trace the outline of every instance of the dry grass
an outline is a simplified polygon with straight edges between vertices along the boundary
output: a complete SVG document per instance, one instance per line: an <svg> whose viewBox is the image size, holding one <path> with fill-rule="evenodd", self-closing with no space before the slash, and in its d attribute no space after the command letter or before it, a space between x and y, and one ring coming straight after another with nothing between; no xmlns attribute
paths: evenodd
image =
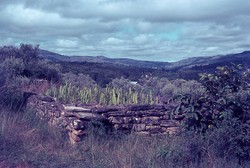
<svg viewBox="0 0 250 168"><path fill-rule="evenodd" d="M217 157L213 149L198 137L191 137L187 138L179 137L147 137L135 135L97 135L93 132L81 142L75 146L71 146L68 141L66 134L58 129L49 127L45 122L37 119L33 112L29 111L21 113L17 113L1 111L0 116L0 167L14 167L25 168L42 167L46 168L53 167L92 168L154 168L177 167L202 167L206 168L210 167L217 168L224 167L233 168L240 167L234 159L228 160Z"/></svg>

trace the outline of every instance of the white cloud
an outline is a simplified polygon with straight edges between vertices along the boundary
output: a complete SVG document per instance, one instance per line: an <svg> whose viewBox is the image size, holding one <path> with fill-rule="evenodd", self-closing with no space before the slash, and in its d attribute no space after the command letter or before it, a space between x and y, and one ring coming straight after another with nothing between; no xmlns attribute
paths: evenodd
<svg viewBox="0 0 250 168"><path fill-rule="evenodd" d="M17 4L13 5L10 5L6 7L2 12L1 10L1 16L2 14L1 20L7 20L11 23L15 24L17 26L60 26L64 24L64 26L71 26L69 27L75 26L79 26L83 21L84 20L74 19L69 19L63 18L57 13L50 13L42 11L37 9L24 7L22 4Z"/></svg>
<svg viewBox="0 0 250 168"><path fill-rule="evenodd" d="M56 44L58 47L69 48L73 48L78 47L79 44L77 40L73 40L63 39L58 39L56 40Z"/></svg>
<svg viewBox="0 0 250 168"><path fill-rule="evenodd" d="M134 38L134 43L137 44L146 44L144 43L148 42L148 36L144 34L141 34L135 37Z"/></svg>
<svg viewBox="0 0 250 168"><path fill-rule="evenodd" d="M125 41L114 37L110 37L108 38L101 43L104 45L112 45L110 46L115 45L119 45L123 43Z"/></svg>
<svg viewBox="0 0 250 168"><path fill-rule="evenodd" d="M250 1L242 0L212 0L208 1L192 0L180 0L176 1L168 0L78 0L71 1L65 0L45 0L41 1L27 0L2 0L0 3L0 45L11 44L15 45L21 42L35 44L39 44L46 49L70 55L104 55L112 57L128 57L137 59L171 61L193 56L199 56L214 55L233 52L239 52L250 49L250 23L247 21L250 20Z"/></svg>
<svg viewBox="0 0 250 168"><path fill-rule="evenodd" d="M250 14L249 8L250 2L243 0L212 0L208 1L192 0L180 0L176 1L168 0L133 0L135 1L127 0L77 0L70 2L65 0L61 0L53 1L50 4L46 1L38 2L29 0L26 4L27 6L36 7L48 11L55 11L59 13L65 17L80 18L100 18L104 20L120 19L129 18L138 18L150 21L177 21L175 20L184 21L207 20L227 19L236 15L241 14Z"/></svg>

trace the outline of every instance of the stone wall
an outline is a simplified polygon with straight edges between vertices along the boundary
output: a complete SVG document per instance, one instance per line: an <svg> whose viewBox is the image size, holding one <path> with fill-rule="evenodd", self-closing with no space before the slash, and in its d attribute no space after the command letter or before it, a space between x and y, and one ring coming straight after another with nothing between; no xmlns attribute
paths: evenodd
<svg viewBox="0 0 250 168"><path fill-rule="evenodd" d="M81 107L71 106L64 105L50 97L38 95L33 95L29 97L27 105L32 108L36 109L38 115L43 119L48 121L51 125L58 126L67 130L69 135L70 142L73 143L81 141L82 137L87 136L90 124L95 122L100 123L105 126L109 126L109 129L122 132L129 133L134 133L144 135L152 135L173 134L177 131L181 121L185 117L181 115L178 115L170 117L170 112L173 106L169 105L139 105L117 106L110 107L92 106Z"/></svg>

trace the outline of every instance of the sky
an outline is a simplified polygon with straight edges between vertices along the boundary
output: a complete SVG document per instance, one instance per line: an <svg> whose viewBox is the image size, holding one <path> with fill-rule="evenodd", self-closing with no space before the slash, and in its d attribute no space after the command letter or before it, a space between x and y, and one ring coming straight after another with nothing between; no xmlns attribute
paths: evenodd
<svg viewBox="0 0 250 168"><path fill-rule="evenodd" d="M250 0L138 0L30 0L0 0L0 46L9 45L13 45L17 46L21 43L27 44L40 45L40 48L66 55L76 55L105 56L113 58L130 58L139 60L160 61L165 61L170 62L196 56L203 56L222 55L232 53L238 53L250 49Z"/></svg>

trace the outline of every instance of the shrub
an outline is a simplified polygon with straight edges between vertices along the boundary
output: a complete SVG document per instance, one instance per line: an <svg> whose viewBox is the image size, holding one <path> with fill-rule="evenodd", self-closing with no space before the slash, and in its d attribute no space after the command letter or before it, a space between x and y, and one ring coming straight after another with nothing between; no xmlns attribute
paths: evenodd
<svg viewBox="0 0 250 168"><path fill-rule="evenodd" d="M166 78L161 78L149 76L145 77L142 77L139 82L139 83L141 86L141 88L152 90L153 96L154 97L158 96L160 100L158 101L162 102L166 102L173 97L177 96L178 95L183 95L188 93L194 95L199 96L203 94L204 93L204 89L200 83L194 80L190 80L188 81L183 79L169 80Z"/></svg>
<svg viewBox="0 0 250 168"><path fill-rule="evenodd" d="M141 85L132 83L133 82L128 79L126 79L122 77L123 78L117 78L112 80L109 84L109 86L113 88L120 89L120 88L124 90L125 91L129 91L129 89L132 89L133 91L137 91L139 92L142 88L142 86Z"/></svg>
<svg viewBox="0 0 250 168"><path fill-rule="evenodd" d="M3 47L0 48L0 52L1 58L3 61L0 68L8 75L13 78L13 77L18 76L23 76L42 79L46 79L50 81L57 82L60 80L60 71L58 65L52 65L47 61L42 60L38 57L39 51L39 46L34 46L27 44L20 44L19 48L11 46L7 46Z"/></svg>
<svg viewBox="0 0 250 168"><path fill-rule="evenodd" d="M5 80L9 81L13 80L17 77L22 75L25 67L23 60L19 58L10 57L5 60L0 64L0 70L2 75L3 73L3 75L5 79Z"/></svg>
<svg viewBox="0 0 250 168"><path fill-rule="evenodd" d="M26 66L23 72L23 76L25 76L34 79L44 79L50 81L54 83L58 83L62 81L61 80L62 77L60 73L60 66L56 64L52 64L49 62L45 60L42 60L38 62L37 63L32 65L32 64Z"/></svg>
<svg viewBox="0 0 250 168"><path fill-rule="evenodd" d="M24 63L24 64L28 65L26 64L36 64L37 60L38 62L39 45L33 46L30 44L23 44L21 43L19 48L18 51L17 55L14 57L22 59Z"/></svg>
<svg viewBox="0 0 250 168"><path fill-rule="evenodd" d="M220 129L223 133L229 140L224 143L225 147L224 150L232 154L239 159L239 163L250 159L249 148L250 138L249 125L248 121L249 119L250 100L249 79L246 75L248 71L244 71L240 65L233 65L230 67L227 66L223 67L218 67L215 74L201 74L201 81L206 90L201 97L196 97L191 94L182 95L177 98L179 100L179 104L173 111L172 113L185 114L184 126L189 130L191 130L197 133L204 133L202 134Z"/></svg>
<svg viewBox="0 0 250 168"><path fill-rule="evenodd" d="M0 59L2 63L5 59L12 57L17 58L18 52L18 48L13 46L2 46L4 47L0 47Z"/></svg>
<svg viewBox="0 0 250 168"><path fill-rule="evenodd" d="M97 85L95 81L87 75L79 74L77 75L70 72L70 73L63 74L63 82L64 84L69 83L71 83L73 86L81 88L81 89L86 87L87 88L96 87L96 85Z"/></svg>
<svg viewBox="0 0 250 168"><path fill-rule="evenodd" d="M46 61L41 60L38 56L39 50L39 46L34 46L26 44L20 44L19 48L11 46L0 47L0 53L2 62L0 64L0 105L9 109L14 109L18 111L22 107L25 102L25 99L22 87L29 83L28 80L39 79L45 79L52 82L58 82L61 80L61 76L59 68L57 65L53 65Z"/></svg>

